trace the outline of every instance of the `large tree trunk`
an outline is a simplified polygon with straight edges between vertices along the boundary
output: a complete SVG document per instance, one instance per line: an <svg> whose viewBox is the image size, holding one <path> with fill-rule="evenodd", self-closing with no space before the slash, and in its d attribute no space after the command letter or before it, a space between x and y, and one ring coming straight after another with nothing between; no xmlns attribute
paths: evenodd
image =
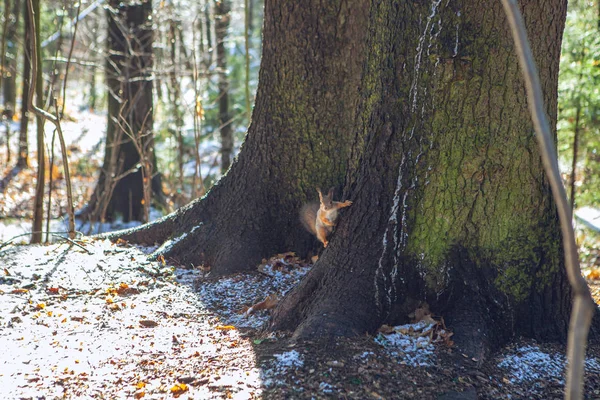
<svg viewBox="0 0 600 400"><path fill-rule="evenodd" d="M113 235L137 242L164 242L157 252L185 263L205 264L218 274L253 268L260 258L284 250L307 250L308 244L297 220L297 211L316 186L344 183L344 197L355 202L342 216L328 246L310 274L278 305L270 328L293 330L298 337L371 333L383 323L401 323L424 300L453 327L457 344L474 357L483 357L488 350L518 334L541 339L564 339L572 295L565 276L556 211L542 166L526 104L525 91L501 3L467 0L455 2L367 2L295 4L267 1L265 7L264 50L254 117L240 156L223 180L204 198L149 226ZM558 60L566 8L565 0L531 0L523 9L544 89L549 118L556 120Z"/></svg>
<svg viewBox="0 0 600 400"><path fill-rule="evenodd" d="M151 17L152 13L151 0L139 2L122 2L118 0L112 0L107 10L108 28L108 54L106 65L106 78L108 90L108 114L106 147L103 167L98 183L87 210L92 220L112 220L119 215L126 222L133 220L146 221L144 206L148 203L144 193L143 168L147 169L146 175L154 174L152 185L154 193L161 194L160 181L156 169L153 141L152 52L153 37Z"/></svg>
<svg viewBox="0 0 600 400"><path fill-rule="evenodd" d="M185 264L207 264L215 274L222 274L253 268L263 258L288 249L306 252L317 243L301 227L297 213L303 202L317 197L315 188L342 184L345 176L350 145L353 139L352 128L356 110L366 28L367 0L325 2L313 1L306 3L267 1L265 11L265 34L260 81L253 117L242 151L228 172L205 197L148 226L116 235L135 242L160 243L170 240L156 252Z"/></svg>
<svg viewBox="0 0 600 400"><path fill-rule="evenodd" d="M376 329L381 323L400 323L424 300L436 314L443 315L456 332L455 339L464 350L477 357L516 334L543 339L562 339L566 335L571 296L564 269L556 211L544 173L526 103L525 92L506 20L500 2L467 1L446 3L436 0L430 3L394 3L388 0L371 6L368 54L361 95L360 120L354 130L358 138L367 129L360 165L348 171L347 186L353 204L338 227L335 239L306 279L287 296L275 313L271 328L293 330L300 337L324 334L358 334ZM558 61L567 2L557 1L530 1L523 10L545 93L548 116L556 121Z"/></svg>

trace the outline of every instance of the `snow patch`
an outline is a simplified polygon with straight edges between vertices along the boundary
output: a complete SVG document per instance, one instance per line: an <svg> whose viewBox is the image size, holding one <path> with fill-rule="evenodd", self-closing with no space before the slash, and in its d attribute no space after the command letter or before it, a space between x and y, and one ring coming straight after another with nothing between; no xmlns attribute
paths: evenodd
<svg viewBox="0 0 600 400"><path fill-rule="evenodd" d="M498 363L498 367L508 370L510 374L510 382L514 384L520 384L524 382L532 383L534 388L539 384L549 381L553 381L559 384L564 384L564 375L566 367L566 360L564 355L559 353L551 354L545 352L535 345L527 345L518 348L506 356ZM587 358L585 365L586 371L590 373L600 373L600 364L596 358Z"/></svg>
<svg viewBox="0 0 600 400"><path fill-rule="evenodd" d="M426 332L429 328L427 322L421 321L414 324L408 324L394 327L395 333L387 335L380 334L375 338L375 342L381 345L389 351L391 355L399 359L399 363L415 367L431 366L435 358L434 352L435 348L428 335L422 336L415 336L399 333L399 331L421 331Z"/></svg>

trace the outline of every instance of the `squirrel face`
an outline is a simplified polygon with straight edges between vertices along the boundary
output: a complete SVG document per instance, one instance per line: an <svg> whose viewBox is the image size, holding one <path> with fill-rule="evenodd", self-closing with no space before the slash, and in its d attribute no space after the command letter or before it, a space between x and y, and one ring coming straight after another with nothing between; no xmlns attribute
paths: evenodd
<svg viewBox="0 0 600 400"><path fill-rule="evenodd" d="M317 189L319 196L321 208L325 211L327 211L333 209L333 199L334 189L332 186L329 191L327 195L323 195L320 189L318 187Z"/></svg>

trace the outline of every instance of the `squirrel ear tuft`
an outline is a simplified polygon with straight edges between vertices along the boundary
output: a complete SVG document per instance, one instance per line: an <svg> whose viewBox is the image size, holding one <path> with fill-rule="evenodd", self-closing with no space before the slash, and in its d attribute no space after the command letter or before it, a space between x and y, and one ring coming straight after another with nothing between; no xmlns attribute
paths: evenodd
<svg viewBox="0 0 600 400"><path fill-rule="evenodd" d="M323 196L320 188L318 186L316 189L318 193L320 200L322 200Z"/></svg>
<svg viewBox="0 0 600 400"><path fill-rule="evenodd" d="M336 188L332 187L329 189L328 196L331 199L333 199L334 189Z"/></svg>

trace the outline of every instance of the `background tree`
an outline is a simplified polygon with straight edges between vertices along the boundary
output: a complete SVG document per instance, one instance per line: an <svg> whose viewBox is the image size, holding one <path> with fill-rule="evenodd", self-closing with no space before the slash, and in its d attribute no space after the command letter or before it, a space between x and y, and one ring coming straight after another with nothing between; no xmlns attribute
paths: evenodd
<svg viewBox="0 0 600 400"><path fill-rule="evenodd" d="M11 120L16 112L16 86L17 64L17 51L18 47L17 40L17 35L19 23L20 9L21 0L5 0L6 34L4 38L4 53L2 57L3 60L2 65L3 69L2 78L2 86L4 102L4 115Z"/></svg>
<svg viewBox="0 0 600 400"><path fill-rule="evenodd" d="M133 220L148 221L149 192L150 185L155 193L161 193L160 178L157 173L153 145L152 55L153 34L152 29L152 12L151 1L133 2L123 2L115 0L110 2L107 8L108 30L106 70L106 79L108 91L108 115L106 144L104 162L96 189L88 207L92 220L111 220L118 216L122 217L125 222Z"/></svg>
<svg viewBox="0 0 600 400"><path fill-rule="evenodd" d="M219 128L221 139L221 171L223 174L230 168L233 149L233 135L229 110L229 83L227 65L227 60L226 41L230 18L230 4L228 0L215 0L215 21L216 61L218 72L218 81L219 93L218 98L219 118L220 124Z"/></svg>
<svg viewBox="0 0 600 400"><path fill-rule="evenodd" d="M569 184L571 199L576 206L597 206L600 202L597 190L600 185L600 120L598 116L600 111L600 66L598 62L600 58L600 29L598 25L599 14L590 11L600 6L600 1L590 2L573 1L569 3L569 12L566 23L561 61L559 93L560 99L558 133L561 161L570 167L564 169L570 173L566 180Z"/></svg>
<svg viewBox="0 0 600 400"><path fill-rule="evenodd" d="M44 121L40 116L36 116L36 124L37 132L36 136L37 150L37 168L36 191L34 200L33 219L31 243L41 243L42 239L43 212L44 202L45 172L45 156L44 133ZM36 62L37 66L35 75L31 79L35 79L35 103L37 107L43 109L44 105L42 69L42 56L40 44L40 4L39 0L31 0L33 19L27 7L23 7L26 13L25 24L25 29L27 33L35 35L35 49L31 48L31 52L36 51L37 57ZM29 88L28 98L31 103L32 88ZM29 45L34 42L26 37L25 43ZM26 108L29 103L23 103L22 107ZM35 29L31 29L32 20ZM32 62L33 58L31 58L26 62Z"/></svg>

